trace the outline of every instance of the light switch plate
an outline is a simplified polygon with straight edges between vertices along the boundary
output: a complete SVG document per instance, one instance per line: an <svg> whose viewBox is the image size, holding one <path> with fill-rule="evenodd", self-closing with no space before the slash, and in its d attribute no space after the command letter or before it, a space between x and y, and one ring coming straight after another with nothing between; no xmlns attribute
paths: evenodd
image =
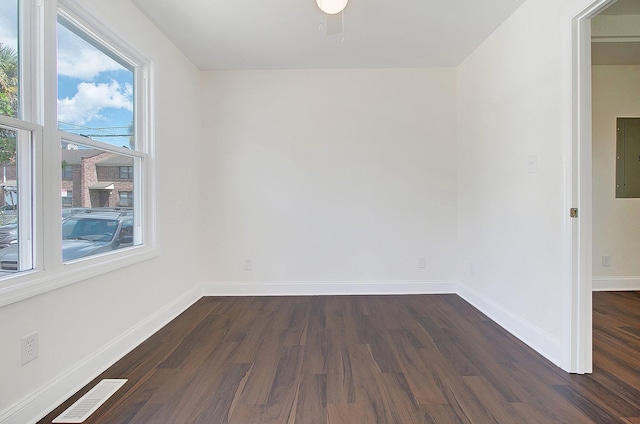
<svg viewBox="0 0 640 424"><path fill-rule="evenodd" d="M529 155L527 159L527 169L528 173L537 173L537 155Z"/></svg>

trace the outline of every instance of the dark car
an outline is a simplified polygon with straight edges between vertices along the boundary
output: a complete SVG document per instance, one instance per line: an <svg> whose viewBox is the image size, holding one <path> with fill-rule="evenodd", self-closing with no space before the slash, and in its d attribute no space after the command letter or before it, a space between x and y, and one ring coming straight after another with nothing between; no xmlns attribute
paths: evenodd
<svg viewBox="0 0 640 424"><path fill-rule="evenodd" d="M119 212L108 212L81 214L68 217L62 223L62 261L68 261L107 252L121 248L133 246L133 215L129 210ZM8 271L18 271L18 246L14 244L0 251L0 269Z"/></svg>

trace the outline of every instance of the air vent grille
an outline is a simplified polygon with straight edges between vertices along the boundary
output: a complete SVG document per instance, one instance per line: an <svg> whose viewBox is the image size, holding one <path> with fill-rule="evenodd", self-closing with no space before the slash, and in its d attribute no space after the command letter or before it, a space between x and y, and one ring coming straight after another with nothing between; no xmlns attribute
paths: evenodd
<svg viewBox="0 0 640 424"><path fill-rule="evenodd" d="M72 405L59 416L51 422L56 424L71 423L82 423L105 402L120 388L127 382L127 379L103 379L93 388Z"/></svg>

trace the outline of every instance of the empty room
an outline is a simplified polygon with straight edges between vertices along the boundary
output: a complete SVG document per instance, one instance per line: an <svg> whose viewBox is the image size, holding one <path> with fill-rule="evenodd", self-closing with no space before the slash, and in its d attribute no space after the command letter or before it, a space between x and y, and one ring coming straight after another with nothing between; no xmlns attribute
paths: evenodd
<svg viewBox="0 0 640 424"><path fill-rule="evenodd" d="M0 0L0 423L390 423L640 422L638 258L636 193L615 186L633 184L635 160L616 162L640 114L637 43L640 38L640 8L636 0L491 0L483 1L279 0L272 2L203 0ZM626 158L639 154L630 146Z"/></svg>

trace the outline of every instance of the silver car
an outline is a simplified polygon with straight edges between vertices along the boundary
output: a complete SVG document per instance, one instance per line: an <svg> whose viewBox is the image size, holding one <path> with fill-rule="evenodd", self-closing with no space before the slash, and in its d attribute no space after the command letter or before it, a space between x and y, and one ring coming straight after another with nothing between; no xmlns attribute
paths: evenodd
<svg viewBox="0 0 640 424"><path fill-rule="evenodd" d="M133 245L133 215L131 211L122 211L118 212L105 212L74 215L62 220L62 255L63 261L68 261L107 252ZM15 243L4 249L0 249L0 269L4 271L18 271L18 247Z"/></svg>

